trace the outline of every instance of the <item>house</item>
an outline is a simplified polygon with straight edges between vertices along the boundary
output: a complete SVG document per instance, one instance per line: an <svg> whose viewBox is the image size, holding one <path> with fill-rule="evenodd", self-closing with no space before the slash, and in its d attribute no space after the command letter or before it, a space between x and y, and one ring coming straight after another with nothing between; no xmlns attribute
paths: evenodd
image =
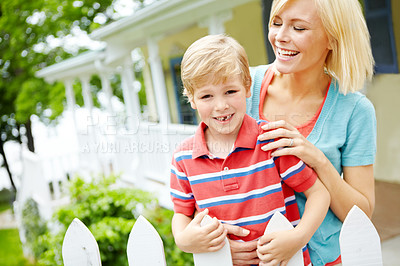
<svg viewBox="0 0 400 266"><path fill-rule="evenodd" d="M163 204L169 206L168 184L169 180L169 165L174 148L181 140L194 132L197 118L181 94L179 66L183 53L192 42L207 34L226 33L238 40L244 47L248 54L250 65L255 66L273 61L273 55L268 47L264 31L271 0L160 0L132 15L119 20L95 31L91 34L92 38L106 43L104 50L88 52L45 68L37 72L37 76L45 78L49 82L62 81L65 85L68 109L76 115L75 98L73 91L74 82L81 82L85 107L88 111L87 130L76 127L77 136L80 142L80 162L93 170L101 168L124 172L123 179L146 189L157 191ZM400 113L400 105L396 103L400 96L400 76L399 72L400 54L400 2L396 0L359 0L363 5L370 30L374 56L377 63L375 79L363 90L375 106L378 123L378 150L376 162L375 175L377 179L400 183L400 120L395 118L395 114ZM109 117L117 117L111 103L112 93L110 87L110 78L116 74L120 75L125 107L125 116L124 123L108 120L101 122L94 116L92 94L90 90L90 80L93 75L98 75L101 79L102 89L108 100L107 109ZM140 103L133 67L132 51L141 51L145 63L142 69L144 84L141 89L145 91L147 103L145 109ZM116 127L111 134L104 134L104 128ZM106 145L103 153L93 148L102 144Z"/></svg>

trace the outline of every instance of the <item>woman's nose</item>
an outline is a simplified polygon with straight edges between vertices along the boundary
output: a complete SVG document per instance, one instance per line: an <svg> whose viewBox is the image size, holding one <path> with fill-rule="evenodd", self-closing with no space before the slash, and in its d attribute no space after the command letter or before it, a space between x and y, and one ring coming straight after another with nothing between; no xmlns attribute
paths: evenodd
<svg viewBox="0 0 400 266"><path fill-rule="evenodd" d="M278 42L285 42L289 41L288 31L287 27L286 27L282 25L277 31L275 38Z"/></svg>

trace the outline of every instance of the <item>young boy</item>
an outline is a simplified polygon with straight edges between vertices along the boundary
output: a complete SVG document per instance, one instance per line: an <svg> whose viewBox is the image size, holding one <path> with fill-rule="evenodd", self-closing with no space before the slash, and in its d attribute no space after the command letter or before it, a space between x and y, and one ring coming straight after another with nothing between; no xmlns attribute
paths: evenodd
<svg viewBox="0 0 400 266"><path fill-rule="evenodd" d="M227 231L224 227L223 223L239 226L250 231L247 236L241 238L230 236L238 240L254 241L262 236L270 218L277 211L282 212L296 226L293 230L271 235L271 240L267 245L258 247L259 258L265 261L288 261L297 251L305 246L326 215L330 201L329 193L318 179L314 171L296 157L290 156L275 158L260 148L264 144L256 140L263 131L260 126L265 122L257 121L246 115L246 98L250 96L251 81L247 56L242 46L232 38L224 35L209 35L198 40L189 47L184 55L181 66L181 75L185 94L188 98L192 108L196 109L202 121L194 136L184 140L174 153L171 172L171 194L175 213L171 224L177 246L185 252L196 253L216 251L222 248ZM293 190L306 193L307 205L301 221ZM213 223L201 228L200 221L207 214L213 217ZM311 263L307 251L304 247L305 266ZM195 210L200 213L194 217Z"/></svg>

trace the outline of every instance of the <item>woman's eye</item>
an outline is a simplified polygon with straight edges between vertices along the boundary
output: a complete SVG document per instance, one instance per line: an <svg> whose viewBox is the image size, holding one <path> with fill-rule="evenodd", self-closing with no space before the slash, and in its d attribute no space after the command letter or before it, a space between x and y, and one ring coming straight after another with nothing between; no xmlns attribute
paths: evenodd
<svg viewBox="0 0 400 266"><path fill-rule="evenodd" d="M295 27L293 28L297 31L304 31L305 29L306 28L299 27Z"/></svg>
<svg viewBox="0 0 400 266"><path fill-rule="evenodd" d="M275 26L281 26L282 24L277 22L273 22L272 25Z"/></svg>

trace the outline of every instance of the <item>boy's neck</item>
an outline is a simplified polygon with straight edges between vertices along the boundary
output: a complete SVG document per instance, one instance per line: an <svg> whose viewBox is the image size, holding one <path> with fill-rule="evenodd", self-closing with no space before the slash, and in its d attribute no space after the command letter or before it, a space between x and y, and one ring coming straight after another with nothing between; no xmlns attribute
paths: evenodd
<svg viewBox="0 0 400 266"><path fill-rule="evenodd" d="M204 133L207 146L208 149L211 154L219 158L226 158L232 150L232 149L237 138L237 134L229 136L223 134L212 132L207 128Z"/></svg>

